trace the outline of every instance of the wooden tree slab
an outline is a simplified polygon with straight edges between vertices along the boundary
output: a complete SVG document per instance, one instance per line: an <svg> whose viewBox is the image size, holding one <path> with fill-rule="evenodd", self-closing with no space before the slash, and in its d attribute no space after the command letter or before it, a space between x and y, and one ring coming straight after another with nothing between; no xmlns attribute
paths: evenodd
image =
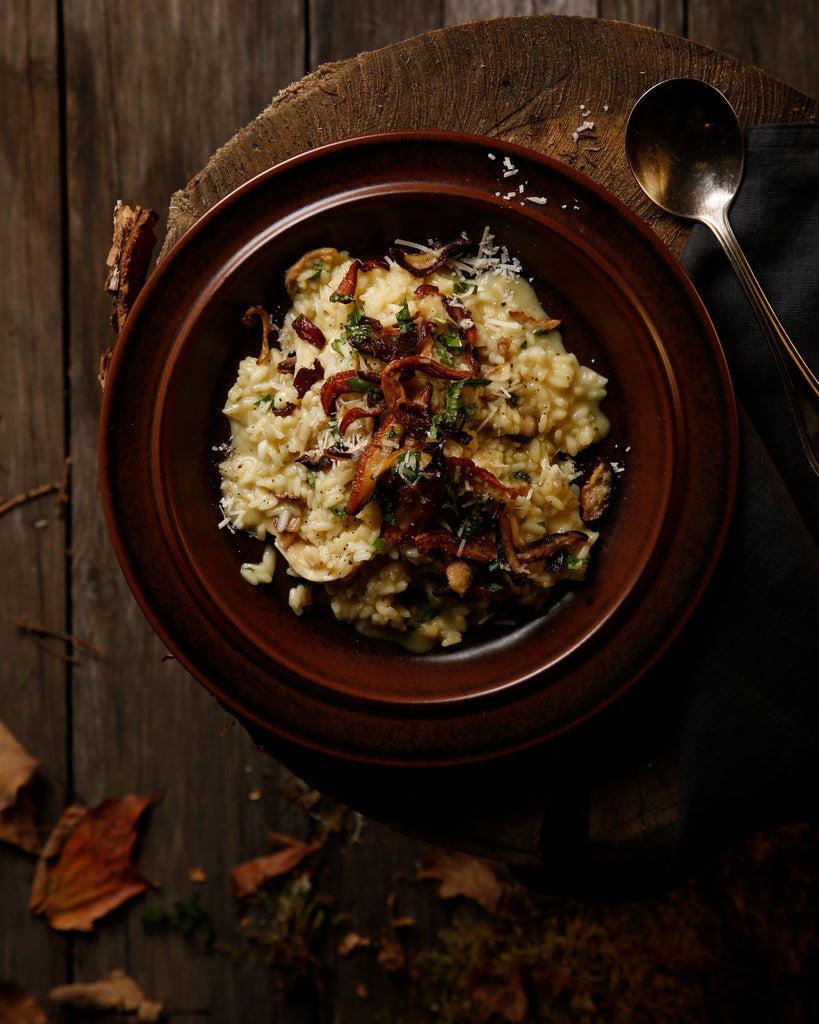
<svg viewBox="0 0 819 1024"><path fill-rule="evenodd" d="M688 229L652 206L633 181L625 160L622 136L631 106L643 91L664 78L679 76L701 77L722 90L733 103L742 124L817 120L819 103L737 59L654 29L590 18L544 15L504 18L447 27L351 59L324 66L279 93L265 111L228 141L186 187L172 197L163 254L196 218L235 187L274 164L322 144L362 134L405 129L440 129L476 133L520 144L575 167L617 195L647 221L677 254L683 247Z"/></svg>

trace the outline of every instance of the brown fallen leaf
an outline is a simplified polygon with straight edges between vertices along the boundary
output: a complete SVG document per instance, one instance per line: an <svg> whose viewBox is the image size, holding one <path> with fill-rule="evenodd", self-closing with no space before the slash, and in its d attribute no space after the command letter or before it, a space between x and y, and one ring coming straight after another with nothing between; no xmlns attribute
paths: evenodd
<svg viewBox="0 0 819 1024"><path fill-rule="evenodd" d="M499 1019L514 1024L519 1024L524 1020L527 1013L528 1003L521 976L520 964L516 962L502 964L498 963L476 968L470 974L467 983L474 1019L477 1024Z"/></svg>
<svg viewBox="0 0 819 1024"><path fill-rule="evenodd" d="M438 878L441 883L437 890L438 897L445 898L463 896L476 901L492 914L496 911L503 892L503 885L487 861L465 853L457 852L451 854L439 849L433 849L424 860L418 874L419 878Z"/></svg>
<svg viewBox="0 0 819 1024"><path fill-rule="evenodd" d="M286 874L300 864L303 860L322 846L322 841L304 843L292 837L277 836L278 840L286 843L282 849L270 855L264 855L238 865L231 870L230 877L231 890L237 899L242 899L254 893L268 880Z"/></svg>
<svg viewBox="0 0 819 1024"><path fill-rule="evenodd" d="M130 862L130 855L136 839L135 824L147 806L161 795L145 796L131 794L118 799L108 798L91 810L76 806L68 807L45 844L36 868L29 905L32 913L45 915L50 926L58 930L91 931L96 920L147 888L149 883L142 878Z"/></svg>
<svg viewBox="0 0 819 1024"><path fill-rule="evenodd" d="M35 822L35 808L26 791L32 783L39 766L38 761L24 749L7 728L0 721L0 840L16 845L31 853L39 853L41 846L40 838Z"/></svg>
<svg viewBox="0 0 819 1024"><path fill-rule="evenodd" d="M32 997L20 987L12 983L0 983L0 1024L47 1024L47 1018L45 1013Z"/></svg>
<svg viewBox="0 0 819 1024"><path fill-rule="evenodd" d="M158 1022L163 1014L163 1004L149 999L136 982L122 970L112 970L108 979L90 983L77 983L60 986L49 991L49 997L57 1006L96 1011L112 1011L118 1014L134 1014L139 1022Z"/></svg>
<svg viewBox="0 0 819 1024"><path fill-rule="evenodd" d="M379 950L377 956L378 963L386 970L390 972L397 972L403 970L406 964L406 957L404 949L400 942L386 931L382 936Z"/></svg>
<svg viewBox="0 0 819 1024"><path fill-rule="evenodd" d="M370 947L372 944L372 940L353 931L348 931L338 944L338 952L343 956L347 956L351 954L353 950L363 947Z"/></svg>

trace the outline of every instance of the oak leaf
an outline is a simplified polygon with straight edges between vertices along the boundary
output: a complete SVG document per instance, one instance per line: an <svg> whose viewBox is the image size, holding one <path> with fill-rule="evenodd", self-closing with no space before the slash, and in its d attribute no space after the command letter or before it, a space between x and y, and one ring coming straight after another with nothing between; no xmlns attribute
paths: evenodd
<svg viewBox="0 0 819 1024"><path fill-rule="evenodd" d="M261 856L240 864L233 868L230 874L231 891L237 899L243 899L253 894L268 880L288 873L301 863L304 859L324 845L322 841L305 843L292 837L277 835L277 839L285 844L283 848L272 854Z"/></svg>
<svg viewBox="0 0 819 1024"><path fill-rule="evenodd" d="M441 883L437 890L438 896L445 899L460 896L466 897L476 901L492 914L496 911L503 892L503 885L488 862L482 859L462 852L448 853L439 849L433 849L424 860L418 874L418 878L437 878Z"/></svg>
<svg viewBox="0 0 819 1024"><path fill-rule="evenodd" d="M91 810L73 805L67 808L46 842L36 868L29 905L33 913L45 916L50 926L58 930L91 931L96 920L146 889L149 883L142 878L130 862L130 855L136 839L135 825L145 808L159 797L130 794L118 799L108 798Z"/></svg>
<svg viewBox="0 0 819 1024"><path fill-rule="evenodd" d="M0 721L0 840L16 845L30 853L39 853L41 846L40 838L35 822L35 809L26 791L32 783L39 766L38 761L24 749L7 728Z"/></svg>
<svg viewBox="0 0 819 1024"><path fill-rule="evenodd" d="M135 981L122 970L112 970L108 979L90 983L77 983L60 986L49 991L49 998L60 1007L67 1007L95 1011L112 1011L116 1013L135 1014L137 1020L146 1023L159 1021L163 1012L163 1004L150 1000Z"/></svg>

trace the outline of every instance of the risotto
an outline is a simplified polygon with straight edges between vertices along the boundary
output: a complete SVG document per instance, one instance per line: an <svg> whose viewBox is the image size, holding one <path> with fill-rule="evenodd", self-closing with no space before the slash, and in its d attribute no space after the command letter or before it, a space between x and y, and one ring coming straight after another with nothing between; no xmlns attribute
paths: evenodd
<svg viewBox="0 0 819 1024"><path fill-rule="evenodd" d="M240 568L249 584L270 583L280 555L292 580L288 599L295 614L302 614L318 596L329 604L334 615L365 633L397 639L416 651L458 643L464 632L513 607L542 608L556 584L584 579L598 533L591 527L607 504L610 471L602 461L582 488L573 458L606 435L610 426L599 406L606 393L606 379L565 350L557 322L544 310L518 266L487 232L476 247L464 237L439 248L397 242L384 258L366 261L328 247L307 253L286 273L285 282L292 306L278 326L262 306L249 308L244 323L260 333L260 354L243 359L223 410L231 425L231 448L220 466L223 527L251 533L266 543L261 561Z"/></svg>

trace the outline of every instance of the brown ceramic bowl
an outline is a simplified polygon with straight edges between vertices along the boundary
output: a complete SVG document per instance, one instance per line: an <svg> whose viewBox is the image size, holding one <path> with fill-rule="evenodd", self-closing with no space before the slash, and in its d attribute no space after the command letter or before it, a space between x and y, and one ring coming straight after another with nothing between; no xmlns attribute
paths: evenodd
<svg viewBox="0 0 819 1024"><path fill-rule="evenodd" d="M338 757L393 765L464 763L518 750L574 725L617 697L659 657L693 610L717 561L729 521L736 481L737 443L734 400L722 352L701 302L674 259L642 222L610 194L562 164L496 140L445 133L390 133L329 145L275 166L225 198L194 224L154 271L127 320L107 378L101 422L102 495L110 531L123 571L148 620L178 660L232 712L253 728ZM283 273L303 252L326 244L364 256L382 253L395 238L447 240L464 230L479 237L486 224L520 261L550 313L563 319L566 347L610 379L607 411L613 430L600 452L623 467L587 583L564 593L544 615L471 634L458 646L416 656L391 643L364 638L326 612L296 617L288 608L285 582L255 589L240 579L239 565L260 558L261 544L219 529L217 447L230 436L221 408L241 357L256 349L259 339L239 324L247 305L284 303ZM517 172L504 178L506 156Z"/></svg>

